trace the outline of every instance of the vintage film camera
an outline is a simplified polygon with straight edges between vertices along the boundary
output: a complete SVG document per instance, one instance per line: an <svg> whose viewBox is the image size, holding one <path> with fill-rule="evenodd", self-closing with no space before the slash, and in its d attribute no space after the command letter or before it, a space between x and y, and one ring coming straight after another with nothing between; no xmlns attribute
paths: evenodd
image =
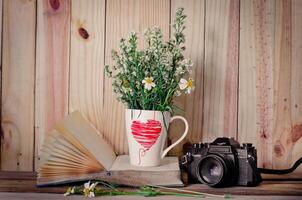
<svg viewBox="0 0 302 200"><path fill-rule="evenodd" d="M241 186L254 186L259 184L262 180L259 170L257 168L257 156L256 149L249 143L244 143L242 146L232 138L218 138L211 143L197 143L193 144L186 150L185 154L181 159L182 166L188 171L188 177L190 182L199 182L204 183L212 187L222 187L238 185Z"/></svg>

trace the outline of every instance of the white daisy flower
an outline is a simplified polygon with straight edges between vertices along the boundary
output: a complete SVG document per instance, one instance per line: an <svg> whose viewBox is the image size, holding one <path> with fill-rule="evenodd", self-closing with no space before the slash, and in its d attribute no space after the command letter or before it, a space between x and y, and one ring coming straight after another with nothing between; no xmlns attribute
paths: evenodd
<svg viewBox="0 0 302 200"><path fill-rule="evenodd" d="M194 88L193 84L193 80L194 79L190 78L187 80L183 78L181 78L179 84L180 89L182 90L186 89L186 93L190 94Z"/></svg>
<svg viewBox="0 0 302 200"><path fill-rule="evenodd" d="M71 187L73 188L69 187L66 192L65 194L64 192L64 196L68 196L75 193L75 187Z"/></svg>
<svg viewBox="0 0 302 200"><path fill-rule="evenodd" d="M90 181L84 184L84 188L83 192L85 197L95 197L94 190L98 183L96 182L90 185Z"/></svg>
<svg viewBox="0 0 302 200"><path fill-rule="evenodd" d="M144 85L145 89L150 90L153 88L151 87L155 87L155 83L152 81L154 80L153 77L146 77L142 82Z"/></svg>
<svg viewBox="0 0 302 200"><path fill-rule="evenodd" d="M179 86L181 90L184 90L187 86L187 80L186 80L183 78L181 78L179 82Z"/></svg>

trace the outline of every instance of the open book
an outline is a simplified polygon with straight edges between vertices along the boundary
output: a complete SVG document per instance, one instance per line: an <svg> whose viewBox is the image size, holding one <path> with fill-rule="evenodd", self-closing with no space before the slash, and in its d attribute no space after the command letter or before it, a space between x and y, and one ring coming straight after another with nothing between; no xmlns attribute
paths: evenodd
<svg viewBox="0 0 302 200"><path fill-rule="evenodd" d="M37 186L43 186L61 184L80 181L93 180L101 180L129 186L155 185L170 186L182 186L183 184L180 178L180 171L177 157L167 157L163 159L161 165L156 167L138 167L130 165L129 158L127 155L116 156L112 147L104 140L102 135L78 112L74 112L69 115L57 123L42 146L38 171Z"/></svg>

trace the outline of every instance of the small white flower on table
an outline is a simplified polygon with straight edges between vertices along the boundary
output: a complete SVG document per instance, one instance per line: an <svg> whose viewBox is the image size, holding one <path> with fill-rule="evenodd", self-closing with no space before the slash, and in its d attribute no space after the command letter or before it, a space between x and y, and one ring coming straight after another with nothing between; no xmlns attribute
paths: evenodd
<svg viewBox="0 0 302 200"><path fill-rule="evenodd" d="M145 89L150 90L153 88L151 87L155 87L155 83L152 81L154 80L153 77L146 77L142 82L144 85Z"/></svg>
<svg viewBox="0 0 302 200"><path fill-rule="evenodd" d="M84 188L83 192L85 197L95 197L94 190L94 189L98 183L97 182L90 185L90 181L84 184Z"/></svg>
<svg viewBox="0 0 302 200"><path fill-rule="evenodd" d="M66 192L65 194L64 192L64 196L68 196L75 193L75 187L71 187L73 188L69 187Z"/></svg>
<svg viewBox="0 0 302 200"><path fill-rule="evenodd" d="M182 90L186 89L186 91L189 95L191 93L194 88L193 84L193 80L194 79L190 78L187 80L183 78L181 78L179 84L180 89Z"/></svg>

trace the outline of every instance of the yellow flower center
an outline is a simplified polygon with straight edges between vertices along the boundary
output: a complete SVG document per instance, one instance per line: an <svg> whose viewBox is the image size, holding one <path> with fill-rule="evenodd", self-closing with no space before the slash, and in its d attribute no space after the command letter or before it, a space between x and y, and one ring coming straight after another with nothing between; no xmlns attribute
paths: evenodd
<svg viewBox="0 0 302 200"><path fill-rule="evenodd" d="M84 196L88 196L90 192L90 189L88 188L84 188L83 192L84 194Z"/></svg>
<svg viewBox="0 0 302 200"><path fill-rule="evenodd" d="M146 78L146 82L147 84L151 84L152 83L152 79L150 78Z"/></svg>
<svg viewBox="0 0 302 200"><path fill-rule="evenodd" d="M188 88L192 88L193 86L193 80L191 79L190 78L187 82L187 86Z"/></svg>

